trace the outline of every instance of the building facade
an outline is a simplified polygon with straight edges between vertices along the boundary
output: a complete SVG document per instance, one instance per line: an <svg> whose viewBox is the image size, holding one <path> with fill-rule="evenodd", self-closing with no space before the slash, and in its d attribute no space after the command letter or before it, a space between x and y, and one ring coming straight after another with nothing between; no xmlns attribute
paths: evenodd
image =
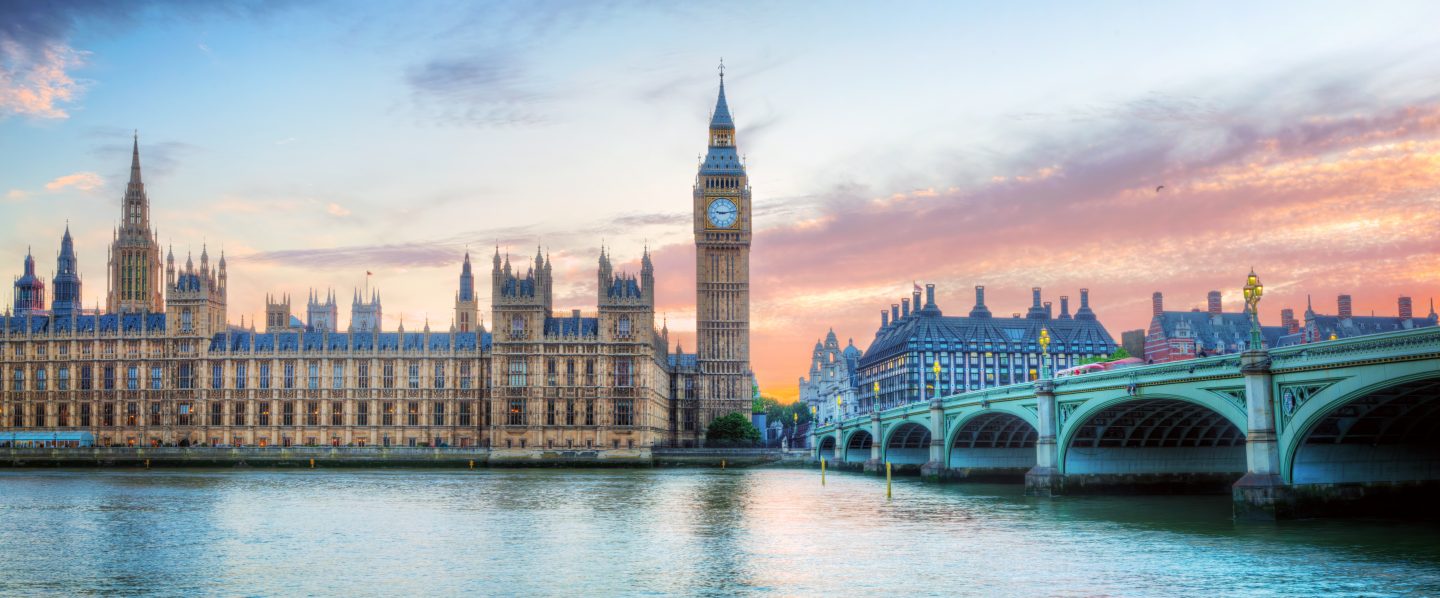
<svg viewBox="0 0 1440 598"><path fill-rule="evenodd" d="M693 190L693 217L696 252L697 361L699 370L702 417L707 421L732 412L744 412L751 407L753 378L749 358L749 262L752 225L751 190L743 161L738 152L735 127L725 96L722 69L717 103L709 125L707 152L699 168Z"/></svg>
<svg viewBox="0 0 1440 598"><path fill-rule="evenodd" d="M834 421L838 418L848 417L858 413L860 406L857 396L857 372L862 353L854 345L852 338L842 350L832 328L823 340L817 341L812 352L812 361L808 377L801 377L799 381L799 400L811 409L816 420L822 422Z"/></svg>
<svg viewBox="0 0 1440 598"><path fill-rule="evenodd" d="M1143 357L1150 363L1162 363L1209 356L1239 353L1247 349L1250 336L1250 316L1244 312L1224 312L1221 291L1209 291L1204 311L1197 308L1187 311L1165 311L1163 294L1155 292L1152 297L1152 320L1147 330ZM1318 315L1308 303L1303 320L1297 319L1292 308L1282 309L1280 326L1261 326L1262 345L1270 348L1436 325L1436 316L1433 309L1428 317L1414 317L1411 297L1401 297L1398 302L1399 316L1357 316L1352 313L1350 295L1340 295L1337 300L1337 315Z"/></svg>
<svg viewBox="0 0 1440 598"><path fill-rule="evenodd" d="M668 326L655 327L655 271L647 248L637 274L618 271L607 248L599 252L595 311L555 313L553 267L543 251L517 265L496 249L492 264L490 331L482 323L468 251L461 264L455 303L456 321L447 331L384 330L379 291L355 291L347 330L340 333L335 293L309 293L304 323L292 314L289 295L267 296L265 330L229 323L226 261L223 254L212 268L206 249L177 269L172 252L162 272L140 170L137 136L121 220L111 252L107 310L82 313L73 243L67 231L57 266L56 286L75 285L50 311L44 310L44 282L34 275L34 259L27 257L15 311L0 320L0 428L12 431L87 431L102 445L220 445L469 446L524 453L545 450L640 450L659 445L700 445L710 420L737 411L749 413L752 380L748 359L749 190L734 152L733 131L722 87L710 131L711 165L702 165L695 187L697 272L701 349L691 354L669 346ZM716 210L721 197L735 210Z"/></svg>
<svg viewBox="0 0 1440 598"><path fill-rule="evenodd" d="M1051 303L1041 301L1041 288L1032 289L1033 304L1025 314L1016 313L1010 318L995 318L985 303L984 286L975 286L975 304L966 316L945 316L935 300L935 286L928 284L923 305L918 285L912 296L881 312L881 326L858 363L856 394L857 410L862 413L964 392L1031 381L1040 376L1042 352L1038 342L1041 329L1047 330L1051 340L1048 353L1055 370L1074 366L1082 359L1112 354L1117 346L1090 306L1088 289L1080 289L1080 308L1071 315L1068 296L1061 296L1060 315L1054 316Z"/></svg>

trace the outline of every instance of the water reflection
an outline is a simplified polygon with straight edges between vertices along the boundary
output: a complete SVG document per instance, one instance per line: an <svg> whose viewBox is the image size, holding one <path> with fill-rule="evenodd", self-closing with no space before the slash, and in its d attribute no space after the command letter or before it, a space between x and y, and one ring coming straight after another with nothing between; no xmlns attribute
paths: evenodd
<svg viewBox="0 0 1440 598"><path fill-rule="evenodd" d="M628 594L1143 595L1264 593L1307 596L1325 593L1432 594L1440 591L1440 529L1432 523L1315 520L1265 526L1231 524L1227 497L1091 497L1042 500L1023 497L1017 485L896 483L894 500L885 500L883 479L833 472L822 487L815 471L727 470L239 471L0 471L0 539L8 549L0 575L0 594L74 593L291 594Z"/></svg>

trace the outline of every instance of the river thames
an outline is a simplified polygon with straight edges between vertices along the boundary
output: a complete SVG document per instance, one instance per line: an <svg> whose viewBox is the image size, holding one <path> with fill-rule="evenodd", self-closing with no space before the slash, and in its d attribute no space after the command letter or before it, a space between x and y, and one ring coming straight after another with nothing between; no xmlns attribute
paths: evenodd
<svg viewBox="0 0 1440 598"><path fill-rule="evenodd" d="M1269 525L1235 525L1229 520L1229 497L1113 497L1026 499L1019 485L931 484L897 479L893 501L884 497L884 479L856 474L831 474L823 487L817 472L791 469L664 469L656 470L0 470L0 541L7 547L0 578L2 594L365 595L958 595L1407 595L1440 593L1440 527L1436 523L1315 520Z"/></svg>

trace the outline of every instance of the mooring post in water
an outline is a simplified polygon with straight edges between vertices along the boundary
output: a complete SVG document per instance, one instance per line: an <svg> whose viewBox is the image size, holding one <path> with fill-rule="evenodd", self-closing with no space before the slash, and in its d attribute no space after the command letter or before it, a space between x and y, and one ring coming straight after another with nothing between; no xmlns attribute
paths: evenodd
<svg viewBox="0 0 1440 598"><path fill-rule="evenodd" d="M145 467L146 469L150 469L150 461L151 460L147 459L145 461Z"/></svg>
<svg viewBox="0 0 1440 598"><path fill-rule="evenodd" d="M469 469L474 469L474 460L469 460Z"/></svg>
<svg viewBox="0 0 1440 598"><path fill-rule="evenodd" d="M891 463L887 461L886 464L886 490L887 500L892 499L892 486Z"/></svg>
<svg viewBox="0 0 1440 598"><path fill-rule="evenodd" d="M309 460L309 465L311 469L315 468L315 462L313 458L312 458L310 459Z"/></svg>
<svg viewBox="0 0 1440 598"><path fill-rule="evenodd" d="M823 487L826 483L825 477L826 473L826 461L823 457L820 459L821 481Z"/></svg>
<svg viewBox="0 0 1440 598"><path fill-rule="evenodd" d="M722 469L725 469L726 467L726 463L724 459L722 459L721 464Z"/></svg>

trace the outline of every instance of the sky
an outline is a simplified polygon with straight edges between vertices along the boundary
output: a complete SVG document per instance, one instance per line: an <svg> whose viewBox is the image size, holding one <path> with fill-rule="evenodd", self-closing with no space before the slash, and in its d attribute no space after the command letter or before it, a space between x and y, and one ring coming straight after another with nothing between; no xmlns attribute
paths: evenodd
<svg viewBox="0 0 1440 598"><path fill-rule="evenodd" d="M1353 294L1357 313L1395 314L1397 297L1410 295L1424 314L1440 284L1440 2L1003 3L263 2L66 1L0 3L0 265L18 276L28 248L48 281L66 223L75 236L86 305L104 302L106 249L119 216L135 129L156 232L177 256L226 253L231 322L262 316L264 295L290 293L298 307L311 288L336 290L344 324L353 290L369 281L382 295L387 327L449 329L462 255L476 254L481 306L489 306L488 261L495 250L528 257L542 246L556 263L556 310L595 309L595 264L602 244L633 273L646 246L656 260L658 311L681 346L693 348L695 288L691 193L723 57L729 101L753 188L752 361L763 392L789 399L809 367L811 347L831 329L863 350L876 333L880 310L908 295L914 283L935 283L941 310L963 316L981 284L996 315L1023 312L1036 285L1050 302L1088 287L1092 306L1113 336L1148 325L1151 292L1163 292L1168 310L1203 306L1207 290L1222 290L1226 310L1240 310L1240 288L1252 266L1267 287L1261 320L1276 324L1284 307L1334 314L1337 294Z"/></svg>

